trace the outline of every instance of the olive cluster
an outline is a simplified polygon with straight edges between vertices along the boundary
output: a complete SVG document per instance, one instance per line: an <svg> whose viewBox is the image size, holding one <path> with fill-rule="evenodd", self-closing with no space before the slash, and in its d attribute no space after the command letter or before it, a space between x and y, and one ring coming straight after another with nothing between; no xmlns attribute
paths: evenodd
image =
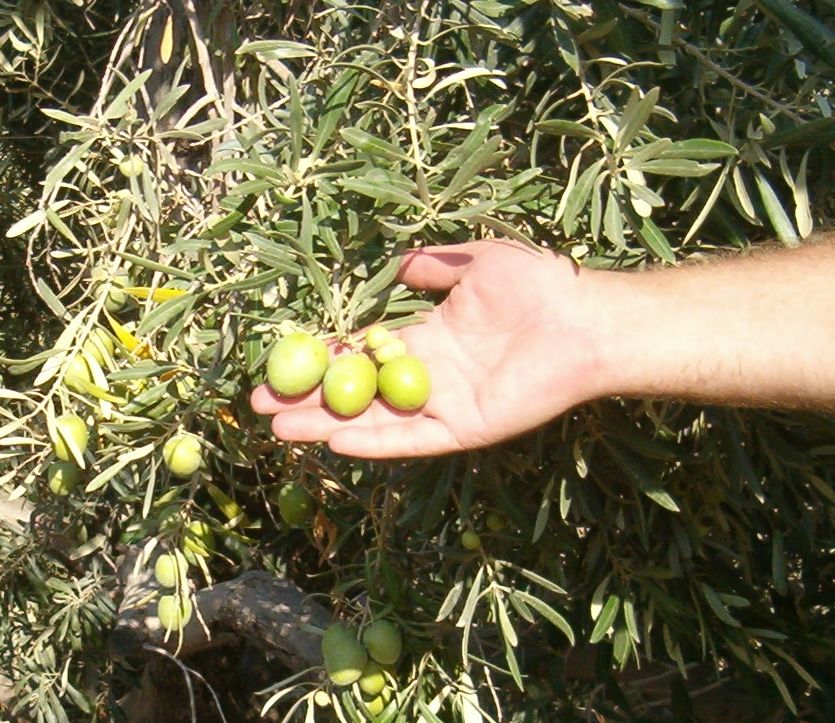
<svg viewBox="0 0 835 723"><path fill-rule="evenodd" d="M362 633L362 643L358 639L355 631L342 624L337 623L327 628L322 639L322 653L326 672L333 685L342 687L357 684L358 700L372 719L380 714L391 699L393 691L389 683L394 678L386 668L395 664L401 655L402 647L402 638L398 627L388 620L380 619L371 623Z"/></svg>
<svg viewBox="0 0 835 723"><path fill-rule="evenodd" d="M389 406L402 411L414 411L424 407L430 396L430 380L428 372L422 361L408 353L404 341L394 337L383 326L375 325L367 331L365 340L367 349L374 356L374 362L366 352L354 352L341 355L331 361L327 345L320 339L302 331L294 332L280 339L273 347L267 361L267 381L274 391L283 397L295 397L311 392L321 383L323 400L327 407L341 417L354 417L366 410L378 393Z"/></svg>

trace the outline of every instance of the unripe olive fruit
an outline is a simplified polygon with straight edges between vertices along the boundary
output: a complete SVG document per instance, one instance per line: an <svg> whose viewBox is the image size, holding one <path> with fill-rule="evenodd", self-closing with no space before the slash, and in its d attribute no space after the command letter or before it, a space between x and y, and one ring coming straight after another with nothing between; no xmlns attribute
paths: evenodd
<svg viewBox="0 0 835 723"><path fill-rule="evenodd" d="M93 384L94 382L92 371L88 362L83 356L79 354L73 357L70 362L65 373L64 382L67 387L79 393L85 393L85 384Z"/></svg>
<svg viewBox="0 0 835 723"><path fill-rule="evenodd" d="M364 704L368 712L373 718L379 715L384 709L391 699L391 692L388 688L384 688L381 693L381 694L367 701L363 701Z"/></svg>
<svg viewBox="0 0 835 723"><path fill-rule="evenodd" d="M374 351L374 355L375 359L379 364L383 365L397 358L405 355L407 350L405 342L400 339L392 339Z"/></svg>
<svg viewBox="0 0 835 723"><path fill-rule="evenodd" d="M75 460L66 442L67 438L71 440L82 454L87 448L89 437L87 425L82 418L74 414L65 414L56 418L55 423L57 434L53 442L55 455L61 460L68 462Z"/></svg>
<svg viewBox="0 0 835 723"><path fill-rule="evenodd" d="M428 401L430 394L430 380L428 372L422 361L411 355L404 355L396 358L388 362L381 367L378 377L378 385L381 396L388 404L397 409L405 411L413 411L419 409Z"/></svg>
<svg viewBox="0 0 835 723"><path fill-rule="evenodd" d="M138 176L143 172L146 166L141 157L134 155L128 155L118 165L119 170L125 178L130 178Z"/></svg>
<svg viewBox="0 0 835 723"><path fill-rule="evenodd" d="M366 410L373 400L377 390L377 368L367 355L359 353L345 355L337 358L330 366L325 374L323 382L323 395L325 403L334 413L344 417L353 417Z"/></svg>
<svg viewBox="0 0 835 723"><path fill-rule="evenodd" d="M47 471L47 476L49 487L54 494L64 496L69 494L77 485L81 478L81 473L77 465L71 462L61 461L57 461L50 464Z"/></svg>
<svg viewBox="0 0 835 723"><path fill-rule="evenodd" d="M400 656L402 648L402 637L398 627L388 620L377 620L370 624L363 633L362 640L372 658L383 665L393 665Z"/></svg>
<svg viewBox="0 0 835 723"><path fill-rule="evenodd" d="M92 279L100 284L96 294L99 298L102 294L107 293L107 297L105 301L105 307L109 312L114 313L122 309L125 305L127 301L127 294L122 290L130 285L130 280L128 275L123 272L117 272L112 278L107 268L99 267L92 271ZM101 283L108 279L111 281L110 286Z"/></svg>
<svg viewBox="0 0 835 723"><path fill-rule="evenodd" d="M504 516L496 512L491 511L486 515L485 522L488 529L494 532L500 531L506 527L507 521Z"/></svg>
<svg viewBox="0 0 835 723"><path fill-rule="evenodd" d="M184 595L175 594L173 595L164 595L159 598L157 610L157 614L161 627L165 630L178 630L184 627L188 623L192 616L192 604L189 598Z"/></svg>
<svg viewBox="0 0 835 723"><path fill-rule="evenodd" d="M193 435L184 433L175 435L166 442L163 448L163 458L172 475L183 478L188 478L200 468L202 461L202 446L199 439Z"/></svg>
<svg viewBox="0 0 835 723"><path fill-rule="evenodd" d="M359 687L363 693L371 697L376 696L386 687L386 679L379 665L375 661L370 660L365 667L358 682Z"/></svg>
<svg viewBox="0 0 835 723"><path fill-rule="evenodd" d="M392 339L391 333L383 326L378 324L372 326L367 329L365 337L365 342L367 347L372 350L376 350Z"/></svg>
<svg viewBox="0 0 835 723"><path fill-rule="evenodd" d="M465 530L460 537L461 545L468 550L478 550L481 546L481 540L479 535L473 531L469 530Z"/></svg>
<svg viewBox="0 0 835 723"><path fill-rule="evenodd" d="M333 683L338 686L348 686L359 680L368 661L367 653L351 631L343 625L336 624L329 627L325 632L322 642L322 653L327 674Z"/></svg>
<svg viewBox="0 0 835 723"><path fill-rule="evenodd" d="M282 338L273 346L267 361L267 381L274 391L283 396L296 396L309 392L320 383L327 370L329 358L327 346L323 341L305 332L294 332Z"/></svg>
<svg viewBox="0 0 835 723"><path fill-rule="evenodd" d="M155 578L160 586L170 588L184 588L188 569L188 563L183 553L178 550L164 553L157 558L154 568Z"/></svg>
<svg viewBox="0 0 835 723"><path fill-rule="evenodd" d="M109 334L102 329L96 328L91 333L85 341L82 347L84 351L94 358L99 365L104 365L107 358L112 357L115 350L115 346L113 340Z"/></svg>
<svg viewBox="0 0 835 723"><path fill-rule="evenodd" d="M320 690L315 691L314 698L314 703L318 706L324 708L331 706L331 698L329 694L324 690Z"/></svg>
<svg viewBox="0 0 835 723"><path fill-rule="evenodd" d="M315 506L315 501L303 486L296 484L285 484L273 498L277 502L281 518L290 526L301 526L309 521L314 512Z"/></svg>
<svg viewBox="0 0 835 723"><path fill-rule="evenodd" d="M188 524L185 533L183 547L183 552L186 559L191 565L199 565L197 557L209 557L215 545L215 537L214 532L208 524L200 520L194 520Z"/></svg>

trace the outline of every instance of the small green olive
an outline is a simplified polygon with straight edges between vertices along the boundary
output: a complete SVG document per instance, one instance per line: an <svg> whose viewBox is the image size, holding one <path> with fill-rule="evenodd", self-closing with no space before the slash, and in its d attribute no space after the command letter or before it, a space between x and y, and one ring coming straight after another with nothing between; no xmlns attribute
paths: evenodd
<svg viewBox="0 0 835 723"><path fill-rule="evenodd" d="M375 359L379 364L384 365L392 360L405 355L407 350L405 342L400 339L392 339L375 350L374 355Z"/></svg>
<svg viewBox="0 0 835 723"><path fill-rule="evenodd" d="M131 178L141 175L145 169L146 165L142 158L136 155L129 155L119 162L118 166L120 173L127 178Z"/></svg>
<svg viewBox="0 0 835 723"><path fill-rule="evenodd" d="M476 532L469 530L465 530L460 537L461 545L468 550L478 550L481 546L481 538Z"/></svg>
<svg viewBox="0 0 835 723"><path fill-rule="evenodd" d="M323 382L323 395L326 405L335 413L344 417L353 417L363 412L372 402L377 390L377 371L373 362L364 354L357 353L338 357L327 370Z"/></svg>
<svg viewBox="0 0 835 723"><path fill-rule="evenodd" d="M485 518L485 523L488 529L494 532L502 531L507 525L507 521L504 516L496 512L490 511Z"/></svg>
<svg viewBox="0 0 835 723"><path fill-rule="evenodd" d="M390 332L383 326L378 324L370 327L366 330L365 340L366 346L371 350L375 350L379 348L389 341L390 341L392 337Z"/></svg>
<svg viewBox="0 0 835 723"><path fill-rule="evenodd" d="M323 341L305 332L294 332L282 338L273 346L267 361L267 380L272 389L281 395L291 397L307 393L316 387L322 380L328 367L329 357L327 346Z"/></svg>

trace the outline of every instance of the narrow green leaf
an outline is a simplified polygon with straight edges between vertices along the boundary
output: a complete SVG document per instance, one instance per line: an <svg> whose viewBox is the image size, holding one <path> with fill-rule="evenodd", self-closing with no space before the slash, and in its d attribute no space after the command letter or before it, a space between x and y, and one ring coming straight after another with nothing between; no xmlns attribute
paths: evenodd
<svg viewBox="0 0 835 723"><path fill-rule="evenodd" d="M527 593L520 591L514 591L515 594L528 605L535 610L565 635L572 646L575 644L575 636L573 630L567 620L553 608L543 601Z"/></svg>
<svg viewBox="0 0 835 723"><path fill-rule="evenodd" d="M615 151L625 149L634 139L645 125L656 105L660 94L660 88L656 87L647 92L641 99L637 90L633 91L622 116L615 140Z"/></svg>
<svg viewBox="0 0 835 723"><path fill-rule="evenodd" d="M344 128L339 132L340 136L359 151L390 160L408 160L408 156L400 148L389 142L379 138L367 132L355 127Z"/></svg>
<svg viewBox="0 0 835 723"><path fill-rule="evenodd" d="M577 122L559 119L553 119L539 122L535 124L535 129L540 132L548 135L581 137L590 138L603 142L605 138L601 132Z"/></svg>
<svg viewBox="0 0 835 723"><path fill-rule="evenodd" d="M755 172L755 181L768 217L779 240L787 247L795 247L799 242L797 234L791 221L775 191L763 173L757 168Z"/></svg>
<svg viewBox="0 0 835 723"><path fill-rule="evenodd" d="M713 588L709 585L705 583L699 583L704 598L715 615L724 623L732 627L740 627L740 623L732 616L725 605L721 601Z"/></svg>
<svg viewBox="0 0 835 723"><path fill-rule="evenodd" d="M719 168L720 164L714 163L700 163L694 160L690 160L682 158L661 159L651 160L641 163L638 169L646 173L661 175L667 175L681 177L701 177L707 175L716 169Z"/></svg>
<svg viewBox="0 0 835 723"><path fill-rule="evenodd" d="M594 184L603 166L605 159L600 159L587 168L579 177L571 191L567 200L563 217L563 230L566 236L573 236L580 213L585 210Z"/></svg>
<svg viewBox="0 0 835 723"><path fill-rule="evenodd" d="M674 142L660 152L659 157L669 159L712 160L738 156L738 149L727 143L712 139L697 138Z"/></svg>
<svg viewBox="0 0 835 723"><path fill-rule="evenodd" d="M595 644L601 640L607 633L613 624L620 608L620 599L612 593L607 600L590 636L589 641L591 644Z"/></svg>

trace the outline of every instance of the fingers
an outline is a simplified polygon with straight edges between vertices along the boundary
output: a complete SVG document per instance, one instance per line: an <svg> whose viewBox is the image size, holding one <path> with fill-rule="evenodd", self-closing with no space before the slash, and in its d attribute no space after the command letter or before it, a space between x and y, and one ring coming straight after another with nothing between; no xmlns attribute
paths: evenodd
<svg viewBox="0 0 835 723"><path fill-rule="evenodd" d="M416 417L407 421L376 427L352 426L340 429L332 434L328 440L328 444L333 451L340 454L368 459L380 459L433 456L459 451L461 447L447 427L441 421L427 417Z"/></svg>
<svg viewBox="0 0 835 723"><path fill-rule="evenodd" d="M459 281L474 258L476 244L463 244L457 245L428 247L407 252L403 255L398 277L400 281L413 288L442 291L449 289Z"/></svg>
<svg viewBox="0 0 835 723"><path fill-rule="evenodd" d="M293 410L322 406L322 400L321 387L319 386L308 394L291 398L278 396L267 384L262 384L254 389L250 397L250 402L253 409L257 414L272 415Z"/></svg>

